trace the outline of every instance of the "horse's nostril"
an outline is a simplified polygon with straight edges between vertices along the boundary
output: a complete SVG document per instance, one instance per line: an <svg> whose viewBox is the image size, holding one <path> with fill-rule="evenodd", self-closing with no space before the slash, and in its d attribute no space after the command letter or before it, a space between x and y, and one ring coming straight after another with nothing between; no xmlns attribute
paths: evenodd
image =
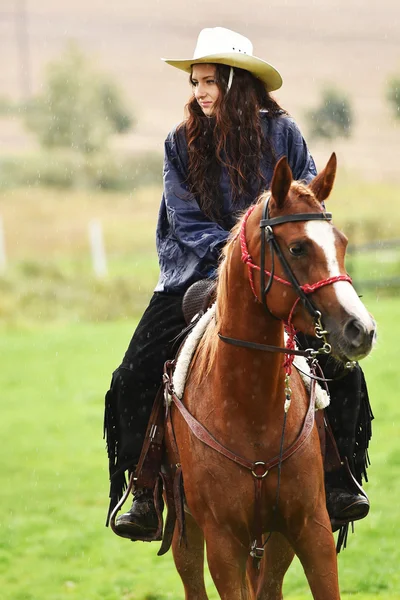
<svg viewBox="0 0 400 600"><path fill-rule="evenodd" d="M344 333L347 339L353 347L357 347L361 346L364 341L365 329L362 323L357 319L353 318L346 323L344 327Z"/></svg>

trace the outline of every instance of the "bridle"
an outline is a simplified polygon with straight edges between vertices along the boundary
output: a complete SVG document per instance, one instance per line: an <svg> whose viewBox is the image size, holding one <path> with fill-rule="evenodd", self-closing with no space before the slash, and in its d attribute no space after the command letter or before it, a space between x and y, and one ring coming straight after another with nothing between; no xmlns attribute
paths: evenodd
<svg viewBox="0 0 400 600"><path fill-rule="evenodd" d="M332 214L327 212L309 213L300 213L270 218L269 213L269 201L271 196L268 196L264 203L260 224L261 234L261 251L260 266L255 264L248 250L246 238L246 226L249 218L257 205L252 205L246 213L243 219L239 234L242 261L247 265L250 285L257 302L261 302L268 314L277 319L270 310L267 303L267 296L274 281L293 288L298 296L290 312L285 325L289 332L293 329L292 318L295 308L300 300L313 319L315 336L325 342L320 349L300 353L309 357L318 354L329 354L332 348L325 337L329 334L323 327L321 320L321 313L308 296L322 287L341 281L353 282L349 275L340 275L324 279L312 284L300 285L280 247L273 230L275 226L291 222L322 221L331 222ZM275 255L277 256L289 280L287 280L275 275ZM253 273L254 269L260 272L260 279L261 301L255 289ZM265 270L265 259L267 242L271 257L271 271ZM223 336L219 337L225 341L229 339ZM266 276L270 277L266 284Z"/></svg>

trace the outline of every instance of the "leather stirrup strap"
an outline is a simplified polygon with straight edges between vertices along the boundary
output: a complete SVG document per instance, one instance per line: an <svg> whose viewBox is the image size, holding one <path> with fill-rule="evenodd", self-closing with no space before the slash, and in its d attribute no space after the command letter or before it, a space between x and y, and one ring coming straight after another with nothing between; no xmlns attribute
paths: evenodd
<svg viewBox="0 0 400 600"><path fill-rule="evenodd" d="M135 473L135 486L140 489L143 488L153 489L158 478L161 466L163 446L164 430L163 399L164 398L163 387L160 386L155 399L149 421L140 457Z"/></svg>

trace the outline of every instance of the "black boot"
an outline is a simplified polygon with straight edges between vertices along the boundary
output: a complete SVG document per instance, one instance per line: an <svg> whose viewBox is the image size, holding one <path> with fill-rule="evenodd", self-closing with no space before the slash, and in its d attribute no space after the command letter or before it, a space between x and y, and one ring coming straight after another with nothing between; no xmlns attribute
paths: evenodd
<svg viewBox="0 0 400 600"><path fill-rule="evenodd" d="M338 488L326 488L326 502L328 512L333 528L354 521L362 519L368 515L370 505L367 497L361 494L350 493L349 491Z"/></svg>
<svg viewBox="0 0 400 600"><path fill-rule="evenodd" d="M331 523L334 530L340 526L350 522L362 519L367 516L370 506L367 496L360 492L364 491L349 476L344 468L336 472L325 473L326 504Z"/></svg>
<svg viewBox="0 0 400 600"><path fill-rule="evenodd" d="M158 519L154 503L153 490L147 489L138 489L134 491L134 498L132 506L129 511L117 517L115 526L118 533L124 537L127 537L133 540L140 540L148 538L154 538L158 529Z"/></svg>

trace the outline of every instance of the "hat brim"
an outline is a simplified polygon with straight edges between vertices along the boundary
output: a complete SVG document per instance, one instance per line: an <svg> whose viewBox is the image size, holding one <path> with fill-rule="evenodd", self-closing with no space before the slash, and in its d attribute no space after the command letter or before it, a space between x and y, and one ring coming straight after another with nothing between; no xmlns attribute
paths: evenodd
<svg viewBox="0 0 400 600"><path fill-rule="evenodd" d="M162 58L163 61L172 66L186 72L190 73L192 65L196 64L213 63L222 64L243 69L250 72L264 83L268 92L279 89L282 85L283 81L279 72L270 64L254 56L235 52L231 53L209 55L195 59L170 59Z"/></svg>

